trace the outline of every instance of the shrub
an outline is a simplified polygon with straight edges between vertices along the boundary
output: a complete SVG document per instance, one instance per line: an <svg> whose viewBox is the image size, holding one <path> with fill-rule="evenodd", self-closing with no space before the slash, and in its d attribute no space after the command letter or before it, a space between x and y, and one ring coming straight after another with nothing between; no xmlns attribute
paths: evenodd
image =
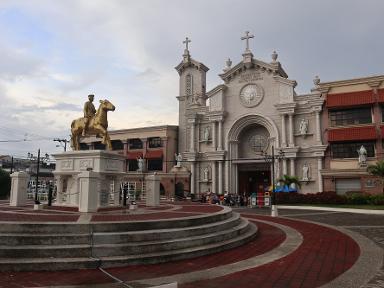
<svg viewBox="0 0 384 288"><path fill-rule="evenodd" d="M346 198L347 200L347 204L359 205L363 205L368 204L369 195L365 195L360 193L355 193L350 195L349 194Z"/></svg>
<svg viewBox="0 0 384 288"><path fill-rule="evenodd" d="M370 195L367 200L367 203L370 205L384 205L384 195Z"/></svg>

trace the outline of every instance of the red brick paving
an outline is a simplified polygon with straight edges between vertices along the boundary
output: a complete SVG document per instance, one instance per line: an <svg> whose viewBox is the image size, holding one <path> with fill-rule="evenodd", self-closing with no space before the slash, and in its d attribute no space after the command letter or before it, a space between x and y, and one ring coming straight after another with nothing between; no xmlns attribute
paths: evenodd
<svg viewBox="0 0 384 288"><path fill-rule="evenodd" d="M110 215L104 214L97 214L92 216L91 222L100 222L125 221L149 220L169 219L185 217L192 216L200 215L200 213L191 213L169 212L154 212L156 213L144 214L124 215L114 214Z"/></svg>
<svg viewBox="0 0 384 288"><path fill-rule="evenodd" d="M1 213L0 216L0 221L6 221L27 222L75 222L79 219L79 215L65 215L61 214L51 215L41 215L43 214L36 215L30 214L26 214L18 213L20 214L6 213Z"/></svg>
<svg viewBox="0 0 384 288"><path fill-rule="evenodd" d="M358 259L360 252L358 245L348 236L336 230L315 224L294 220L254 215L244 215L253 218L276 222L293 228L303 235L303 243L298 249L289 255L273 262L259 267L209 280L204 280L178 286L184 288L199 287L203 288L212 287L240 287L245 288L252 287L273 287L296 288L317 287L329 282L350 268ZM264 253L277 246L284 240L284 235L281 230L266 224L258 223L260 234L254 241L244 246L220 253L181 261L151 265L138 265L120 268L113 268L107 269L110 273L127 281L163 276L209 268L234 262ZM112 281L98 270L78 270L76 271L39 272L18 272L0 273L0 287L18 288L23 287L34 287L54 285L74 285L104 283ZM193 215L198 213L160 211L150 214L126 215L107 215L97 214L93 216L95 221L143 220L172 218ZM61 214L51 215L34 215L7 213L0 213L0 221L76 221L78 216ZM185 210L195 207L201 207L199 214L214 209L206 207L222 207L203 205L199 206L195 204Z"/></svg>
<svg viewBox="0 0 384 288"><path fill-rule="evenodd" d="M208 280L204 280L178 286L181 288L203 287L205 288L216 287L227 288L225 287L260 288L277 287L288 288L312 288L321 286L329 282L349 269L356 261L361 253L357 243L350 237L336 230L315 224L280 218L274 218L262 216L246 215L248 217L276 222L294 228L303 235L303 243L298 249L289 255L273 262L259 267L231 274L226 276Z"/></svg>
<svg viewBox="0 0 384 288"><path fill-rule="evenodd" d="M186 206L179 206L182 208L177 210L177 211L190 212L210 213L218 212L222 210L223 210L223 206L215 205L190 205Z"/></svg>
<svg viewBox="0 0 384 288"><path fill-rule="evenodd" d="M125 267L110 268L106 270L113 275L125 281L133 281L133 280L167 276L175 274L188 272L212 268L218 266L236 262L260 255L265 253L280 245L286 238L285 233L279 229L270 225L258 222L259 234L255 239L246 245L219 253L199 257L191 259L158 264L146 265L136 265Z"/></svg>

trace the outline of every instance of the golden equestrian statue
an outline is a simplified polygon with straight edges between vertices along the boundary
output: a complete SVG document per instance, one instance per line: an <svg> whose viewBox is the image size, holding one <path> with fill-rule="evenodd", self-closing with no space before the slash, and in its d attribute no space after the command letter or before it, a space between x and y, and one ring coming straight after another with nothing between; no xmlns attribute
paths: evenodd
<svg viewBox="0 0 384 288"><path fill-rule="evenodd" d="M107 150L112 150L112 146L109 135L107 130L108 126L107 113L109 111L114 111L115 107L112 103L107 100L100 100L100 105L96 112L93 102L94 95L89 95L88 97L89 101L86 102L84 106L84 117L73 120L71 126L71 146L73 150L80 150L80 137L88 135L95 135L102 138L102 143L106 145Z"/></svg>

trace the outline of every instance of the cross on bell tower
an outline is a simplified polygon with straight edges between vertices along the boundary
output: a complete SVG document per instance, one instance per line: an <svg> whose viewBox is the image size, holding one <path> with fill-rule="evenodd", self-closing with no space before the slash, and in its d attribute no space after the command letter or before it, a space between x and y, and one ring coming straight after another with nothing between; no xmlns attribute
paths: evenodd
<svg viewBox="0 0 384 288"><path fill-rule="evenodd" d="M186 62L190 61L190 54L188 48L188 44L192 42L191 41L187 36L183 42L183 44L185 44L186 45L183 56L184 60L184 62Z"/></svg>

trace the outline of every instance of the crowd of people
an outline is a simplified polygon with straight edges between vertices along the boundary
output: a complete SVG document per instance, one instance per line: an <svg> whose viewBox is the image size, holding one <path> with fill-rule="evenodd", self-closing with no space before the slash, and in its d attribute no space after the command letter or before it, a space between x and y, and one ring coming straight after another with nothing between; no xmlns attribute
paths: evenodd
<svg viewBox="0 0 384 288"><path fill-rule="evenodd" d="M240 195L228 193L226 193L223 195L219 195L215 193L209 192L205 193L202 193L200 198L200 202L205 203L216 204L230 206L248 206L250 201L249 197L245 195Z"/></svg>

